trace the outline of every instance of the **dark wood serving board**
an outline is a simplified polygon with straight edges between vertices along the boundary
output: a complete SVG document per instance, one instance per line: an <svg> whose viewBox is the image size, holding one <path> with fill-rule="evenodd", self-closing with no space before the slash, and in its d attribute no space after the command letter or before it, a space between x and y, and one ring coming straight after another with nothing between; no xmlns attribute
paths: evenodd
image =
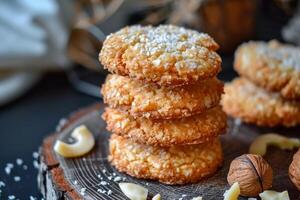
<svg viewBox="0 0 300 200"><path fill-rule="evenodd" d="M262 133L266 133L270 131L295 137L300 136L300 127L291 129L281 128L274 129L260 128L253 126L238 123L230 118L229 123L228 133L222 137L222 141L225 161L223 167L213 176L196 184L192 184L183 186L170 186L153 181L143 180L137 179L118 172L115 168L110 165L107 159L108 149L108 139L110 135L105 129L105 123L101 118L104 106L103 104L96 104L73 113L68 119L62 120L55 133L44 140L40 150L40 166L38 180L40 190L46 199L97 199L104 200L127 199L120 190L118 186L118 182L113 180L122 178L122 182L138 183L149 189L150 198L157 193L161 194L163 200L170 199L193 199L191 197L202 196L204 200L210 200L223 199L223 194L225 190L229 188L226 179L227 174L230 163L235 157L248 152L249 145L256 136ZM72 130L76 127L82 124L86 125L93 133L96 139L96 145L92 152L82 157L73 159L66 159L56 154L53 150L53 146L56 139L67 141ZM288 190L291 200L300 199L300 194L293 185L288 177L288 167L296 150L292 151L285 151L270 147L265 158L272 165L274 174L273 189L279 191ZM80 194L85 190L84 195ZM242 197L239 199L248 199ZM109 190L111 194L107 194ZM102 183L108 183L107 185Z"/></svg>

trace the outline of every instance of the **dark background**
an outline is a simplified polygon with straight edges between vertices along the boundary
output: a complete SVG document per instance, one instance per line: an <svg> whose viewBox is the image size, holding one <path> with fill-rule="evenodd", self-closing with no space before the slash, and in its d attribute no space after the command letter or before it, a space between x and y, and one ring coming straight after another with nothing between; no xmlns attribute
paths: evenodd
<svg viewBox="0 0 300 200"><path fill-rule="evenodd" d="M30 199L30 195L41 198L37 186L36 179L37 171L33 166L33 160L32 153L38 149L44 137L54 132L59 120L80 108L101 100L78 92L69 84L66 74L62 73L50 73L45 75L36 86L31 89L28 93L21 98L5 106L0 108L0 181L6 182L6 187L1 188L0 199L7 199L7 195L14 195L20 199ZM263 40L267 40L276 38L281 40L281 27L286 24L288 17L280 10L273 6L267 6L263 5L257 16L256 35L254 39ZM222 80L227 81L231 80L236 74L232 68L233 54L221 55L223 59L223 70L219 76ZM16 158L22 158L27 166L28 164L28 170L24 170L20 167L16 165ZM7 175L4 170L7 163L14 163L14 167L11 174ZM95 81L99 86L104 78L100 73L98 78ZM21 176L21 182L14 182L13 176Z"/></svg>

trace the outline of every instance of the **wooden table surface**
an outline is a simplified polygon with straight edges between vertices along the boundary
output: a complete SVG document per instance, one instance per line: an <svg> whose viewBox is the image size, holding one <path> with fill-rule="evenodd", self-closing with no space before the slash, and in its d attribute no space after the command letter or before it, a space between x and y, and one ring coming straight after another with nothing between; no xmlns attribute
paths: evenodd
<svg viewBox="0 0 300 200"><path fill-rule="evenodd" d="M226 135L222 136L222 141L225 160L223 166L215 175L196 184L180 186L170 186L153 181L137 179L118 172L115 168L110 165L107 159L108 151L108 139L110 134L105 129L105 123L100 117L103 110L103 104L96 104L72 114L70 118L63 123L58 132L45 139L43 145L40 150L41 152L39 176L39 185L40 189L47 199L55 198L70 199L126 199L118 186L118 181L126 182L137 183L149 189L150 197L158 193L162 195L162 199L193 199L191 197L202 196L204 200L223 199L223 194L225 190L229 188L226 178L230 162L236 157L247 152L251 141L258 135L262 133L273 132L281 133L290 136L296 136L300 133L299 128L287 129L283 128L271 129L265 129L238 123L230 118L228 131ZM57 138L63 140L67 141L72 130L77 126L82 124L86 125L93 133L96 139L96 147L88 154L82 157L74 159L66 159L56 154L53 150L53 144ZM291 199L300 199L300 194L292 184L288 177L288 167L292 159L294 151L285 151L270 147L265 158L273 168L274 172L273 189L279 191L288 190ZM248 199L242 197L239 199Z"/></svg>

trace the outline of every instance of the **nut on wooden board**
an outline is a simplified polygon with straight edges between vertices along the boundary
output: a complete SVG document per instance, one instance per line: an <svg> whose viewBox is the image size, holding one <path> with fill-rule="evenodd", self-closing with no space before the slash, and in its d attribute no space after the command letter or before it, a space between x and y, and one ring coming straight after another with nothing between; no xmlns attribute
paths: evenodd
<svg viewBox="0 0 300 200"><path fill-rule="evenodd" d="M240 194L240 189L239 184L240 183L236 182L235 183L231 185L230 189L225 191L224 196L224 200L237 200Z"/></svg>
<svg viewBox="0 0 300 200"><path fill-rule="evenodd" d="M146 200L148 195L148 189L143 187L140 185L132 183L119 183L119 186L122 192L131 200Z"/></svg>
<svg viewBox="0 0 300 200"><path fill-rule="evenodd" d="M230 167L227 178L229 184L231 185L238 181L241 195L246 196L256 196L260 193L272 187L273 171L270 165L264 160L262 156L258 155L249 154L245 154L236 158L231 162Z"/></svg>
<svg viewBox="0 0 300 200"><path fill-rule="evenodd" d="M95 144L95 140L93 135L88 128L84 125L79 125L81 126L76 127L71 134L71 136L77 141L72 144L68 144L59 140L57 140L54 146L54 148L55 152L62 156L69 158L82 156L89 152L94 146Z"/></svg>
<svg viewBox="0 0 300 200"><path fill-rule="evenodd" d="M281 149L286 150L291 150L295 148L300 147L300 139L296 138L291 138L274 133L266 133L255 138L255 139L252 143L249 149L249 153L253 154L257 154L263 156L266 154L268 145L269 146L275 146Z"/></svg>
<svg viewBox="0 0 300 200"><path fill-rule="evenodd" d="M298 190L300 191L300 148L295 154L293 157L293 160L289 167L289 175L290 179Z"/></svg>
<svg viewBox="0 0 300 200"><path fill-rule="evenodd" d="M258 195L260 196L261 200L290 200L289 196L288 191L279 192L271 190L267 190L263 192Z"/></svg>

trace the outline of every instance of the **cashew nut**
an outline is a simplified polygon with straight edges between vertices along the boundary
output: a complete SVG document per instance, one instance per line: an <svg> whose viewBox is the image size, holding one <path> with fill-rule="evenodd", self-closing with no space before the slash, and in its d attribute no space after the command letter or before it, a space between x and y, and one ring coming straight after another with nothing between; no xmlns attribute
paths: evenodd
<svg viewBox="0 0 300 200"><path fill-rule="evenodd" d="M204 199L200 196L196 197L195 197L191 200L202 200Z"/></svg>
<svg viewBox="0 0 300 200"><path fill-rule="evenodd" d="M160 194L156 194L152 199L153 200L161 200L161 195Z"/></svg>
<svg viewBox="0 0 300 200"><path fill-rule="evenodd" d="M289 196L288 191L278 192L270 190L267 190L263 192L258 195L260 196L262 200L290 200Z"/></svg>
<svg viewBox="0 0 300 200"><path fill-rule="evenodd" d="M89 152L93 147L95 143L95 140L92 133L91 133L85 125L78 126L80 127L75 128L71 134L71 137L75 138L76 142L72 144L68 144L59 140L57 140L54 146L54 150L59 154L62 156L67 157L76 157L81 156Z"/></svg>
<svg viewBox="0 0 300 200"><path fill-rule="evenodd" d="M240 194L240 188L238 182L235 182L230 188L229 190L226 190L223 196L224 196L224 200L238 200L238 198Z"/></svg>
<svg viewBox="0 0 300 200"><path fill-rule="evenodd" d="M257 137L253 142L250 147L249 152L252 154L265 155L267 150L267 147L270 145L278 147L281 149L286 150L284 149L290 150L294 149L292 148L300 147L300 139L296 138L290 138L273 133L269 133Z"/></svg>
<svg viewBox="0 0 300 200"><path fill-rule="evenodd" d="M131 200L146 200L148 195L148 189L145 188L139 185L131 183L119 183L119 186L122 192Z"/></svg>

